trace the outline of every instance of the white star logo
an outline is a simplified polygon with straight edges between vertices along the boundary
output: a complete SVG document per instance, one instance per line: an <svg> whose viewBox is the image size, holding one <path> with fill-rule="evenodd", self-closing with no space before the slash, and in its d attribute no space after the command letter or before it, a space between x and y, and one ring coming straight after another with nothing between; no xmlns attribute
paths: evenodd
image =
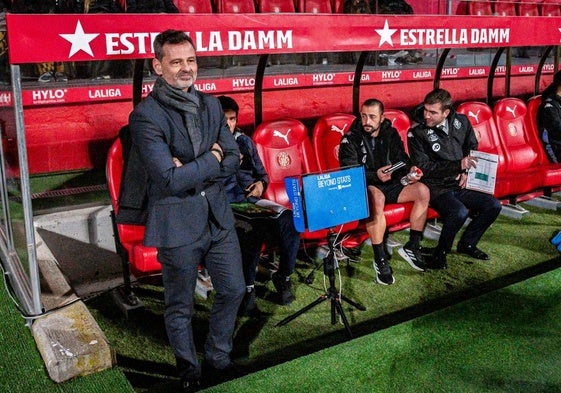
<svg viewBox="0 0 561 393"><path fill-rule="evenodd" d="M396 29L390 29L389 26L387 19L385 21L384 28L382 29L375 29L376 32L380 35L380 39L379 46L380 48L384 43L388 43L391 46L393 47L392 35L398 30Z"/></svg>
<svg viewBox="0 0 561 393"><path fill-rule="evenodd" d="M91 34L85 34L85 33L80 22L78 20L75 30L74 34L60 34L60 36L72 44L70 49L69 58L81 50L93 57L94 56L89 43L99 35L99 33Z"/></svg>

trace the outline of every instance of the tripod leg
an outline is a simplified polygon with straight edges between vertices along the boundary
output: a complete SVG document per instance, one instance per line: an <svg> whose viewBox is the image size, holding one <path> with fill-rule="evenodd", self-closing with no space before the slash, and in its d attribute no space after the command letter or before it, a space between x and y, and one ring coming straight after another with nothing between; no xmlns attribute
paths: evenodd
<svg viewBox="0 0 561 393"><path fill-rule="evenodd" d="M321 263L314 267L314 268L305 279L306 284L310 284L313 282L315 273L318 270L322 267L323 267L323 262L321 262Z"/></svg>
<svg viewBox="0 0 561 393"><path fill-rule="evenodd" d="M340 297L340 299L346 302L357 309L361 311L365 311L366 309L364 306L356 302L341 294Z"/></svg>
<svg viewBox="0 0 561 393"><path fill-rule="evenodd" d="M332 325L336 324L337 305L338 301L336 297L335 296L331 296L331 323Z"/></svg>
<svg viewBox="0 0 561 393"><path fill-rule="evenodd" d="M353 335L350 326L343 309L341 303L336 299L332 301L332 303L341 317L341 319L344 325L346 330L349 337L349 338L353 338Z"/></svg>
<svg viewBox="0 0 561 393"><path fill-rule="evenodd" d="M285 318L276 324L277 327L282 326L288 323L315 306L328 299L328 295L324 294L314 301L293 314Z"/></svg>

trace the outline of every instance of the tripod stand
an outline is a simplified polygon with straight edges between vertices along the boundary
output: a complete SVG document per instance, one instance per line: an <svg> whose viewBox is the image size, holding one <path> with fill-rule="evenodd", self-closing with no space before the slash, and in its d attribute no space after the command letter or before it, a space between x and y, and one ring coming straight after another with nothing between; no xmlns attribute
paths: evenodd
<svg viewBox="0 0 561 393"><path fill-rule="evenodd" d="M341 304L341 299L361 311L366 310L365 307L341 294L340 294L335 286L335 267L334 244L337 235L330 229L327 237L329 250L328 254L323 260L324 274L329 278L329 287L325 293L319 296L319 298L314 301L293 314L278 322L276 326L282 326L288 323L307 311L326 300L330 300L331 304L331 323L336 324L336 315L339 314L347 332L347 333L351 339L353 336L349 324Z"/></svg>

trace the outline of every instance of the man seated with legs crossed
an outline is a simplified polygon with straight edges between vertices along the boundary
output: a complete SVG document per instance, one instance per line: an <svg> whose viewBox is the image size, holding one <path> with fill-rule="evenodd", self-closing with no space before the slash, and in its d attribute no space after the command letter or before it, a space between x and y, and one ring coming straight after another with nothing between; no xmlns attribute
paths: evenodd
<svg viewBox="0 0 561 393"><path fill-rule="evenodd" d="M341 167L359 164L364 165L368 190L370 216L367 220L366 229L371 240L374 253L374 266L376 273L376 282L386 285L394 284L393 272L388 260L383 242L386 229L386 220L384 214L385 203L394 203L413 202L410 218L410 239L398 252L415 270L424 271L426 266L421 251L420 243L426 219L429 200L429 189L419 181L422 175L418 167L412 166L398 132L384 116L384 104L376 99L368 99L362 104L360 116L353 123L348 134L342 136L339 153L339 159ZM392 170L392 165L403 162L403 167Z"/></svg>

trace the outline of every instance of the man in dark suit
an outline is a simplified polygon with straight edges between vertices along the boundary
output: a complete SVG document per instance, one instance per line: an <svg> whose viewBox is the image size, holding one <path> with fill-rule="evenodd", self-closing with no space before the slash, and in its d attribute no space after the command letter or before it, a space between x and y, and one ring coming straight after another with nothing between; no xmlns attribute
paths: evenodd
<svg viewBox="0 0 561 393"><path fill-rule="evenodd" d="M162 270L165 299L165 324L170 343L175 355L183 391L192 392L197 390L201 376L201 368L197 359L191 324L198 265L204 264L211 276L215 292L214 302L210 313L209 332L204 348L205 358L202 374L225 376L234 368L230 355L237 311L245 292L240 249L234 226L234 217L222 185L222 179L236 172L239 165L239 152L237 144L227 126L219 101L212 96L196 91L194 84L197 74L197 62L193 42L185 33L168 29L155 37L153 66L158 77L149 96L138 105L130 115L129 122L132 141L131 157L135 157L146 173L147 217L144 244L157 248Z"/></svg>

